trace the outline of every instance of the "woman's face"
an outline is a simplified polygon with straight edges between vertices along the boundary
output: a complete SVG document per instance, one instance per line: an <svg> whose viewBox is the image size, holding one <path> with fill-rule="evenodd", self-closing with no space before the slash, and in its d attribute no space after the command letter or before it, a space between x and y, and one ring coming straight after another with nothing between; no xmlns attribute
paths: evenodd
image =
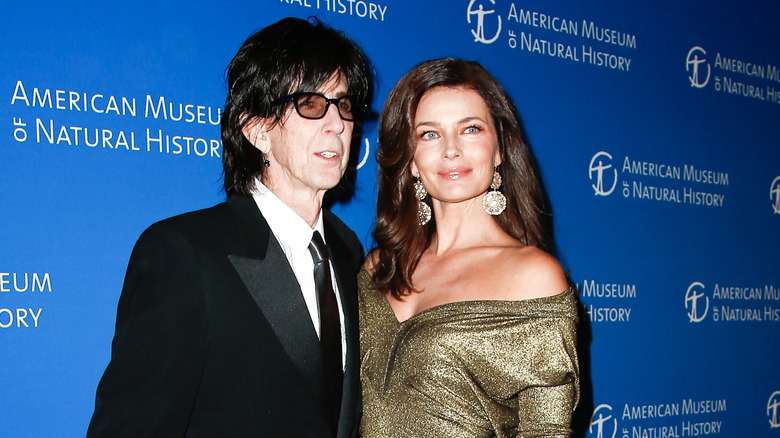
<svg viewBox="0 0 780 438"><path fill-rule="evenodd" d="M472 199L483 195L491 183L494 169L501 161L494 121L483 99L476 91L465 88L436 87L427 91L420 100L414 119L414 129L416 144L411 170L413 176L419 176L424 186L434 200L449 203L456 203Z"/></svg>

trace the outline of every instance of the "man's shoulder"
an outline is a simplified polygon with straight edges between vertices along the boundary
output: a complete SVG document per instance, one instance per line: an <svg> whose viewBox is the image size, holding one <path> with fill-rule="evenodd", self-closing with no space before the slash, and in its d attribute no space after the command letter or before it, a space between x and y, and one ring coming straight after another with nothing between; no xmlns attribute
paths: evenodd
<svg viewBox="0 0 780 438"><path fill-rule="evenodd" d="M354 260L359 264L363 262L363 247L355 232L350 228L339 218L329 210L323 209L323 219L327 227L334 231L338 237L342 240L349 249L352 254Z"/></svg>
<svg viewBox="0 0 780 438"><path fill-rule="evenodd" d="M235 227L231 225L233 221L231 212L226 201L214 206L180 214L158 221L149 226L139 237L139 241L146 240L167 240L182 237L188 240L199 240L215 236L223 235Z"/></svg>
<svg viewBox="0 0 780 438"><path fill-rule="evenodd" d="M340 218L330 211L326 209L323 209L323 221L329 226L338 234L340 238L346 242L351 244L359 241L355 232L344 223Z"/></svg>
<svg viewBox="0 0 780 438"><path fill-rule="evenodd" d="M341 219L328 209L323 208L323 218L325 222L331 226L337 231L341 233L350 234L354 235L354 231L345 224Z"/></svg>
<svg viewBox="0 0 780 438"><path fill-rule="evenodd" d="M164 219L150 226L150 228L157 227L173 227L183 229L193 230L203 228L208 228L220 222L223 222L230 217L230 210L226 202L225 202L206 208L187 212Z"/></svg>

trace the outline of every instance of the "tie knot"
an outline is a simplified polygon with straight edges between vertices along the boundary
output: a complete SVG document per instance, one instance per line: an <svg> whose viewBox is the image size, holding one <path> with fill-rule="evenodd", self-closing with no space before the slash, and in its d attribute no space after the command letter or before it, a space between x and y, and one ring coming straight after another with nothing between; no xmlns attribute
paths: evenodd
<svg viewBox="0 0 780 438"><path fill-rule="evenodd" d="M318 231L314 231L311 242L309 246L309 250L311 253L314 263L317 264L322 262L328 260L328 251L324 241Z"/></svg>

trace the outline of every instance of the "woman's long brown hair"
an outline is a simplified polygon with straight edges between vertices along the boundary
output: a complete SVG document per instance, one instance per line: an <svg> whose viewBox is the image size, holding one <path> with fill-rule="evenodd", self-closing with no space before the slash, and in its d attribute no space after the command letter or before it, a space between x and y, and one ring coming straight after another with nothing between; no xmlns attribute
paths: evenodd
<svg viewBox="0 0 780 438"><path fill-rule="evenodd" d="M525 141L515 107L503 88L479 63L451 58L426 61L419 64L403 76L390 93L384 105L379 121L377 160L379 170L375 229L372 235L376 243L376 248L372 278L379 290L399 298L416 290L412 282L412 276L423 253L430 244L436 229L435 219L422 227L419 223L411 167L416 145L413 127L417 107L424 93L435 87L462 88L474 90L483 98L494 120L502 162L497 168L503 179L501 190L507 198L507 210L494 218L500 227L519 241L552 252L553 248L547 201L533 156Z"/></svg>

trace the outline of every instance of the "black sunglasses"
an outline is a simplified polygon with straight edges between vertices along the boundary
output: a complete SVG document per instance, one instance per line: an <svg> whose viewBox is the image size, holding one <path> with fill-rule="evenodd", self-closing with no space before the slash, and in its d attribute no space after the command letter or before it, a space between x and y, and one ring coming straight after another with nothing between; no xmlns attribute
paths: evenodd
<svg viewBox="0 0 780 438"><path fill-rule="evenodd" d="M355 117L352 96L346 95L330 99L318 93L308 92L298 92L282 97L272 102L272 106L284 104L292 101L296 111L301 117L314 120L323 118L326 114L331 103L335 105L338 111L340 118L347 121L354 121Z"/></svg>

